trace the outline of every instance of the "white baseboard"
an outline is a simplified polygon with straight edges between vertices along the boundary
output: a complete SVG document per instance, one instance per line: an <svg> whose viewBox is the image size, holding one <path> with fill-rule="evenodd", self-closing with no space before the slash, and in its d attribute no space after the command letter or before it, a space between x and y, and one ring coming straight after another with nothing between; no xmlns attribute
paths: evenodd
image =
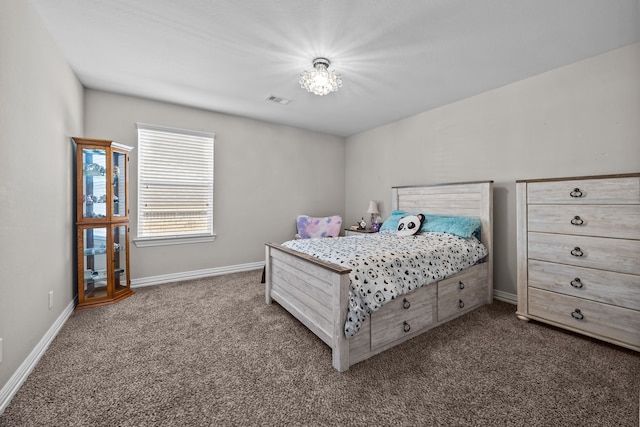
<svg viewBox="0 0 640 427"><path fill-rule="evenodd" d="M76 305L75 300L70 302L39 342L0 391L0 414L2 414L12 399L39 361L53 340L67 320L73 312Z"/></svg>
<svg viewBox="0 0 640 427"><path fill-rule="evenodd" d="M494 299L515 305L517 305L517 295L494 289L493 292Z"/></svg>
<svg viewBox="0 0 640 427"><path fill-rule="evenodd" d="M225 274L255 270L263 268L266 262L262 261L260 262L250 263L231 266L214 268L162 275L136 279L132 279L131 284L131 288L135 288L155 285L175 282L178 281L189 280L207 277Z"/></svg>

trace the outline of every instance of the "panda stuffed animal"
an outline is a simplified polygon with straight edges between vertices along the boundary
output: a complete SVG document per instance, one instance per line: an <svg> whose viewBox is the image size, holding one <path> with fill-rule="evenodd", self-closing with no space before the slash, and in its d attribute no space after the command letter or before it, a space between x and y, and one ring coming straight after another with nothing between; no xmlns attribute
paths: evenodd
<svg viewBox="0 0 640 427"><path fill-rule="evenodd" d="M420 214L415 215L411 215L403 217L399 221L397 231L397 236L407 236L416 234L420 229L425 219L424 215Z"/></svg>

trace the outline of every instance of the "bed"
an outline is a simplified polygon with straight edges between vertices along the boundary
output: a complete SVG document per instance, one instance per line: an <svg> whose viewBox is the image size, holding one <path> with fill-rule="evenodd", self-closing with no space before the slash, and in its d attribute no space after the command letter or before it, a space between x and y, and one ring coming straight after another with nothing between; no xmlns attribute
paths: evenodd
<svg viewBox="0 0 640 427"><path fill-rule="evenodd" d="M492 301L493 295L493 181L397 187L392 188L391 206L393 211L439 215L452 215L478 219L481 225L478 236L487 253L481 260L454 274L426 284L421 284L389 301L372 311L350 336L345 332L353 305L351 287L354 280L354 272L348 263L336 264L282 245L267 243L265 247L265 297L267 305L275 301L314 333L332 349L332 365L339 371L346 371L353 365ZM354 236L323 240L345 245L368 236ZM440 241L447 238L440 233L435 233Z"/></svg>

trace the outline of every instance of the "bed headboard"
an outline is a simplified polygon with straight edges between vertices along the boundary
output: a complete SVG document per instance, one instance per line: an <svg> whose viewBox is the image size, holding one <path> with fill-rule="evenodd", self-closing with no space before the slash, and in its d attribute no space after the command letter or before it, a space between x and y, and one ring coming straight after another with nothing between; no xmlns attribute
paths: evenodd
<svg viewBox="0 0 640 427"><path fill-rule="evenodd" d="M416 213L444 214L466 216L479 218L482 222L481 239L489 251L487 262L493 265L493 181L472 182L416 186L406 186L392 187L392 209ZM492 280L492 267L490 275Z"/></svg>

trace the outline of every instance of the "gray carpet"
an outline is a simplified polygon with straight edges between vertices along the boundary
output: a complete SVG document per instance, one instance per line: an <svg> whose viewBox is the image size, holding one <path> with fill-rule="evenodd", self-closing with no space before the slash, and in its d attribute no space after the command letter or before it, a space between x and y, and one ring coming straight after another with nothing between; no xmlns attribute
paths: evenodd
<svg viewBox="0 0 640 427"><path fill-rule="evenodd" d="M73 313L0 419L0 426L185 426L268 425L355 426L383 425L400 426L638 426L640 386L640 356L634 352L536 323L518 321L514 306L497 301L340 373L331 368L331 350L278 305L265 305L260 270L139 289L135 295L117 304Z"/></svg>

